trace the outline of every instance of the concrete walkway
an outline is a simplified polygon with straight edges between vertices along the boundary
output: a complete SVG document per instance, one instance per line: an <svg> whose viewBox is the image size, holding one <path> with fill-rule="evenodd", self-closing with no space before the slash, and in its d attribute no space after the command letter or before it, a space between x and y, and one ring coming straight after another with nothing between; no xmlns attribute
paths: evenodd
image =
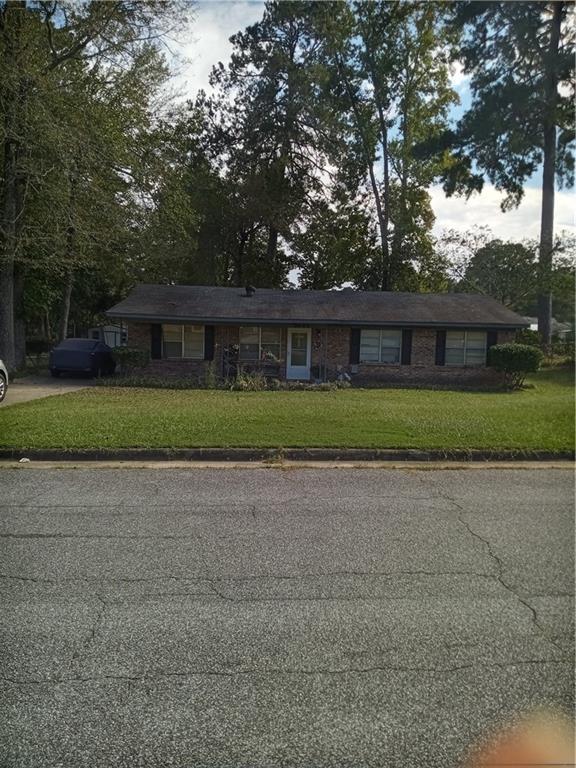
<svg viewBox="0 0 576 768"><path fill-rule="evenodd" d="M6 398L0 403L0 407L4 407L33 400L80 390L94 385L94 379L76 377L64 378L53 378L49 376L36 375L19 378L10 381Z"/></svg>

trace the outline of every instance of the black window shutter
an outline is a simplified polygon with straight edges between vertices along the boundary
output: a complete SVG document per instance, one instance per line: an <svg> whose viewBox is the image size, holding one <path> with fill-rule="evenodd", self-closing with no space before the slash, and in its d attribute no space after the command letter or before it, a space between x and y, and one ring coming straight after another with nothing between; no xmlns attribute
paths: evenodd
<svg viewBox="0 0 576 768"><path fill-rule="evenodd" d="M436 345L435 364L439 366L445 366L446 335L446 330L438 330L436 334Z"/></svg>
<svg viewBox="0 0 576 768"><path fill-rule="evenodd" d="M412 329L402 329L401 365L411 365L412 338Z"/></svg>
<svg viewBox="0 0 576 768"><path fill-rule="evenodd" d="M162 328L161 324L151 324L151 359L161 359L162 355Z"/></svg>
<svg viewBox="0 0 576 768"><path fill-rule="evenodd" d="M489 352L491 347L497 345L498 335L497 331L489 330L487 333L487 340L486 363L488 366L489 360Z"/></svg>
<svg viewBox="0 0 576 768"><path fill-rule="evenodd" d="M360 345L361 329L357 328L352 328L350 334L350 357L349 361L351 365L359 364L360 360Z"/></svg>
<svg viewBox="0 0 576 768"><path fill-rule="evenodd" d="M208 325L204 327L204 360L208 361L212 361L214 358L214 344L215 330L214 326Z"/></svg>

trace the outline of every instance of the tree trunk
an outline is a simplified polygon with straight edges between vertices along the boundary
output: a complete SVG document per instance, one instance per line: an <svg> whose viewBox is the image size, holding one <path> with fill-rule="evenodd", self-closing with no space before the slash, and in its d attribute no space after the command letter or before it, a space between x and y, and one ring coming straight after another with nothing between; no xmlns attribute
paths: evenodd
<svg viewBox="0 0 576 768"><path fill-rule="evenodd" d="M392 269L388 239L389 233L390 188L389 175L388 136L388 129L381 102L378 100L377 106L379 118L381 137L381 143L383 155L383 182L384 186L383 217L381 230L382 234L382 243L383 265L381 280L381 290L384 291L391 287L392 281Z"/></svg>
<svg viewBox="0 0 576 768"><path fill-rule="evenodd" d="M554 228L555 177L556 163L556 111L558 76L556 69L564 2L554 2L546 69L546 105L543 129L544 147L540 241L539 248L539 277L538 322L539 333L544 349L549 350L551 346L552 299L551 290L552 264Z"/></svg>
<svg viewBox="0 0 576 768"><path fill-rule="evenodd" d="M245 249L248 237L247 233L245 229L241 229L239 233L239 241L235 261L235 283L239 288L243 285L245 274L244 266L245 254Z"/></svg>
<svg viewBox="0 0 576 768"><path fill-rule="evenodd" d="M383 269L381 271L382 276L381 285L381 291L389 290L390 285L387 276L388 271L386 267L387 254L388 248L387 233L380 193L374 172L374 166L373 155L370 151L362 124L362 120L354 94L348 78L339 55L336 59L341 78L344 83L353 113L357 129L359 133L369 175L372 192L376 208L379 228L381 237L381 245Z"/></svg>
<svg viewBox="0 0 576 768"><path fill-rule="evenodd" d="M14 306L14 339L15 361L15 368L21 368L25 366L26 358L26 325L23 313L24 287L24 271L22 265L14 264L13 286ZM18 231L16 235L18 238Z"/></svg>
<svg viewBox="0 0 576 768"><path fill-rule="evenodd" d="M68 265L63 298L62 310L60 318L59 337L59 341L66 339L68 334L68 330L71 299L74 282L74 264L78 262L75 213L76 202L77 175L78 171L75 161L69 176L69 195L68 222L66 238L66 261Z"/></svg>
<svg viewBox="0 0 576 768"><path fill-rule="evenodd" d="M266 258L268 263L272 270L272 274L276 274L276 260L278 237L278 229L272 224L271 224L268 231L267 250Z"/></svg>
<svg viewBox="0 0 576 768"><path fill-rule="evenodd" d="M17 246L16 223L20 212L18 206L18 166L19 148L21 99L20 44L24 14L26 10L25 0L11 0L4 8L4 22L5 54L3 64L4 70L8 75L3 86L6 107L4 119L3 166L3 191L0 215L0 356L9 369L13 370L19 363L16 346L14 312L15 305L14 268Z"/></svg>
<svg viewBox="0 0 576 768"><path fill-rule="evenodd" d="M365 42L369 64L370 73L378 117L383 158L383 216L381 224L382 244L382 253L381 290L384 291L390 288L392 284L392 266L390 256L390 249L388 240L389 234L390 191L389 168L388 143L388 127L385 115L384 104L385 100L382 96L381 86L374 60L374 55L368 43Z"/></svg>
<svg viewBox="0 0 576 768"><path fill-rule="evenodd" d="M68 273L64 289L62 308L58 338L58 342L67 339L71 299L74 281L74 273L71 268Z"/></svg>

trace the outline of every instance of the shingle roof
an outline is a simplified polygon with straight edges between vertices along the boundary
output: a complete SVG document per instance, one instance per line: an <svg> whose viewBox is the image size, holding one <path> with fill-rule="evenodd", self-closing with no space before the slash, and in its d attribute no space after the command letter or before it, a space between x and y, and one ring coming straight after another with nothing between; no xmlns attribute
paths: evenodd
<svg viewBox="0 0 576 768"><path fill-rule="evenodd" d="M386 292L364 292L347 289L339 291L287 290L258 289L249 297L243 288L200 286L182 286L141 284L135 287L128 297L105 313L114 318L147 321L171 321L205 324L286 324L377 326L381 325L422 326L495 327L519 328L527 325L525 319L506 308L496 300L482 295L457 293L429 294Z"/></svg>

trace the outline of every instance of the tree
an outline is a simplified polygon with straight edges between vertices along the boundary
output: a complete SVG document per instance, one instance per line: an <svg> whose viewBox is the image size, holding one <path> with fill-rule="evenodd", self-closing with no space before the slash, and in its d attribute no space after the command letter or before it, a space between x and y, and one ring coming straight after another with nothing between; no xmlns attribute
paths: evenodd
<svg viewBox="0 0 576 768"><path fill-rule="evenodd" d="M262 278L266 274L275 286L284 284L290 265L279 246L280 239L289 239L293 227L310 199L320 191L330 159L335 157L333 118L322 99L320 84L325 76L318 54L320 42L316 33L317 4L312 2L267 2L262 20L231 38L234 47L229 67L221 65L213 70L212 82L219 90L209 107L218 117L222 142L219 149L225 158L226 178L239 195L236 282L247 278L245 263L248 257L249 272ZM249 258L251 249L258 251L263 228L266 236L265 254L255 259Z"/></svg>
<svg viewBox="0 0 576 768"><path fill-rule="evenodd" d="M343 3L325 5L324 35L327 39L326 54L334 74L331 85L335 108L346 113L348 134L347 155L340 170L342 180L347 182L353 194L365 182L371 195L379 233L381 255L378 265L371 264L364 283L367 287L383 290L412 288L420 259L427 260L433 251L430 233L434 220L427 188L445 161L444 157L424 157L416 152L419 142L446 131L449 107L457 101L457 95L449 86L449 55L452 39L444 20L445 11L441 3L355 2L352 7Z"/></svg>
<svg viewBox="0 0 576 768"><path fill-rule="evenodd" d="M492 240L474 253L462 277L463 290L473 289L491 296L512 309L521 309L536 292L536 255L534 249L527 244Z"/></svg>
<svg viewBox="0 0 576 768"><path fill-rule="evenodd" d="M518 242L496 239L488 227L478 227L468 232L447 230L437 239L435 250L451 277L451 289L464 292L476 292L491 296L520 314L531 316L536 315L538 304L538 242L529 240ZM574 236L563 232L555 240L551 279L551 286L556 320L574 325L574 306L576 263L576 241Z"/></svg>
<svg viewBox="0 0 576 768"><path fill-rule="evenodd" d="M292 237L291 246L296 256L296 262L300 268L299 282L300 287L314 290L337 288L348 282L361 285L368 264L379 264L377 237L370 215L355 201L351 203L345 200L334 203L325 202L314 205L303 219L300 230Z"/></svg>
<svg viewBox="0 0 576 768"><path fill-rule="evenodd" d="M21 0L0 0L0 97L2 160L0 174L0 354L11 369L22 362L24 351L23 317L18 313L23 301L32 229L40 223L37 214L46 213L46 190L50 192L48 199L67 208L65 216L39 229L41 247L52 237L61 237L57 260L66 259L70 265L77 254L80 234L77 205L83 180L97 190L94 177L84 168L84 141L78 141L78 128L89 129L89 116L80 112L89 102L95 110L100 95L94 84L110 91L110 86L127 71L136 79L146 57L157 54L164 35L172 24L189 12L189 8L181 1L126 0L103 3L93 1L76 5L56 0L31 4ZM123 108L121 101L112 99L107 106L110 115ZM35 196L42 200L39 212L30 204ZM73 270L67 270L71 287ZM89 212L94 196L84 209ZM117 180L122 174L122 169L117 169Z"/></svg>
<svg viewBox="0 0 576 768"><path fill-rule="evenodd" d="M539 326L544 345L550 345L552 308L551 294L554 241L554 204L555 184L573 185L574 16L573 3L557 0L553 2L457 2L454 6L456 24L463 30L463 42L459 57L470 80L473 97L472 104L461 120L456 133L444 137L444 146L451 146L457 159L445 175L445 190L449 193L482 189L481 173L472 172L472 160L498 190L506 191L503 209L518 205L522 199L525 182L542 168L542 202L539 250Z"/></svg>

